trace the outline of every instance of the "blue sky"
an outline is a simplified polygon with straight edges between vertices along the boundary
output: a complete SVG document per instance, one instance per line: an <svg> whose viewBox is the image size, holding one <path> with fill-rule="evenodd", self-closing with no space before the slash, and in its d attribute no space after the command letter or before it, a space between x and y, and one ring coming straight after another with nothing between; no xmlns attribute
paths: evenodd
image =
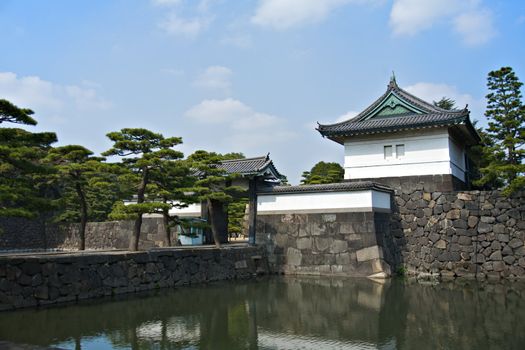
<svg viewBox="0 0 525 350"><path fill-rule="evenodd" d="M383 93L393 70L400 86L426 100L436 100L443 96L455 99L461 108L468 103L473 117L483 124L487 73L502 66L512 66L521 80L525 82L525 1L515 0L123 0L58 1L0 0L0 37L2 44L0 59L0 97L34 110L39 125L32 130L57 131L60 144L81 144L98 153L111 147L105 133L125 127L143 127L171 136L183 136L182 150L187 154L197 149L225 152L243 152L247 157L269 153L279 170L288 176L292 183L298 183L302 172L321 160L343 162L343 147L323 138L314 129L316 122L327 123L351 117Z"/></svg>

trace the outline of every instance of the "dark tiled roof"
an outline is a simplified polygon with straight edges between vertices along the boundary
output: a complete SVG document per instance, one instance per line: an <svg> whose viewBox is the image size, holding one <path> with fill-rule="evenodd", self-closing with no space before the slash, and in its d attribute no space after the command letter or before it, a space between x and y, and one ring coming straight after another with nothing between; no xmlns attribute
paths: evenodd
<svg viewBox="0 0 525 350"><path fill-rule="evenodd" d="M424 113L436 113L451 112L448 110L442 109L419 98L400 88L397 84L395 80L391 80L387 87L387 91L363 111L348 121L360 121L366 118L370 112L371 112L382 103L385 98L387 98L390 93L394 93L402 99L421 110Z"/></svg>
<svg viewBox="0 0 525 350"><path fill-rule="evenodd" d="M469 118L469 112L466 108L462 110L446 110L428 103L398 87L395 80L391 80L385 93L364 110L355 117L339 123L323 125L319 124L317 129L322 135L342 144L341 136L349 136L378 133L383 133L404 130L416 129L432 127L462 125L467 129L463 131L473 140L479 141L479 136L472 125ZM391 94L402 100L419 112L385 116L374 116L376 111L381 105Z"/></svg>
<svg viewBox="0 0 525 350"><path fill-rule="evenodd" d="M324 136L346 135L350 136L353 135L374 133L395 131L409 129L439 126L444 126L469 123L469 113L466 109L458 112L446 112L423 114L415 114L401 115L396 117L380 118L376 118L360 121L351 120L343 123L328 125L319 125L318 131Z"/></svg>
<svg viewBox="0 0 525 350"><path fill-rule="evenodd" d="M229 160L222 161L219 167L223 169L228 173L232 174L235 173L243 175L243 176L260 174L264 172L268 169L272 171L278 178L282 177L275 167L272 161L267 154L266 156L250 158L239 159Z"/></svg>
<svg viewBox="0 0 525 350"><path fill-rule="evenodd" d="M292 186L276 186L267 188L259 192L259 194L284 193L318 192L350 191L369 190L374 190L391 192L393 190L387 186L371 181L359 181L357 182L345 182L325 184Z"/></svg>

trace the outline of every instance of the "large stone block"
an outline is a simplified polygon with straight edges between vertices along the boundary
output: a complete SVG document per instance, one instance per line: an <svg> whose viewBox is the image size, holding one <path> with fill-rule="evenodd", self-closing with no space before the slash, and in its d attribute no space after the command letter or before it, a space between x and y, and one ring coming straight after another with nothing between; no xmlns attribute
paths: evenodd
<svg viewBox="0 0 525 350"><path fill-rule="evenodd" d="M471 195L466 193L461 192L457 194L457 198L464 201L470 201L472 200L472 196Z"/></svg>
<svg viewBox="0 0 525 350"><path fill-rule="evenodd" d="M523 241L521 239L517 238L513 238L508 244L512 249L515 249L520 247L524 245Z"/></svg>
<svg viewBox="0 0 525 350"><path fill-rule="evenodd" d="M478 225L478 233L482 234L492 232L493 226L493 225L487 223L481 222Z"/></svg>
<svg viewBox="0 0 525 350"><path fill-rule="evenodd" d="M438 248L439 249L446 249L447 245L447 242L444 240L441 239L437 241L434 245L434 247Z"/></svg>
<svg viewBox="0 0 525 350"><path fill-rule="evenodd" d="M315 237L314 240L315 244L315 248L317 251L321 251L321 252L326 250L329 248L333 241L333 239L328 237Z"/></svg>
<svg viewBox="0 0 525 350"><path fill-rule="evenodd" d="M382 250L379 246L375 245L370 247L364 248L357 251L356 252L356 257L358 262L362 262L371 260L383 258L383 254Z"/></svg>
<svg viewBox="0 0 525 350"><path fill-rule="evenodd" d="M286 260L287 264L293 266L297 266L301 265L302 258L302 254L300 250L290 247L287 250L286 256Z"/></svg>
<svg viewBox="0 0 525 350"><path fill-rule="evenodd" d="M496 250L498 251L494 251L489 257L489 260L494 261L501 261L502 259L502 254L500 250Z"/></svg>
<svg viewBox="0 0 525 350"><path fill-rule="evenodd" d="M333 240L333 241L330 247L330 252L335 254L340 253L346 252L348 249L348 242L343 240Z"/></svg>
<svg viewBox="0 0 525 350"><path fill-rule="evenodd" d="M301 238L297 239L296 243L297 245L297 249L301 250L308 249L312 249L312 239L311 237L307 237L305 238Z"/></svg>

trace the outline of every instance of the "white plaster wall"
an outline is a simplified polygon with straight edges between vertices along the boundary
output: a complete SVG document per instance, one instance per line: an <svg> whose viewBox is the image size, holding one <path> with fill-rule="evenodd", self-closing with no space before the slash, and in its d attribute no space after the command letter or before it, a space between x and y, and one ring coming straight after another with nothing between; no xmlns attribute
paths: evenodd
<svg viewBox="0 0 525 350"><path fill-rule="evenodd" d="M390 209L390 203L391 197L389 193L382 192L378 191L372 191L372 201L374 208Z"/></svg>
<svg viewBox="0 0 525 350"><path fill-rule="evenodd" d="M463 181L465 181L466 164L465 163L465 153L464 149L457 144L452 138L449 138L449 144L450 156L451 168L452 174Z"/></svg>
<svg viewBox="0 0 525 350"><path fill-rule="evenodd" d="M344 163L345 173L345 179L373 178L418 175L451 174L450 145L448 130L444 128L437 129L427 129L409 132L366 136L351 139L345 143L345 159ZM385 160L384 149L386 145L391 145L393 150L393 156ZM396 148L397 144L403 144L405 149L405 156L396 156Z"/></svg>
<svg viewBox="0 0 525 350"><path fill-rule="evenodd" d="M187 216L196 217L200 217L201 215L201 205L202 204L199 203L195 204L191 204L187 207L183 208L173 208L169 211L170 215Z"/></svg>
<svg viewBox="0 0 525 350"><path fill-rule="evenodd" d="M172 208L169 212L170 216L192 217L200 217L201 215L201 205L202 204L199 203L195 204L191 204L187 207L183 208ZM144 217L161 217L161 215L159 214L145 214Z"/></svg>
<svg viewBox="0 0 525 350"><path fill-rule="evenodd" d="M371 210L372 208L390 210L390 194L373 190L366 190L364 191L342 192L295 193L259 194L257 202L257 213L260 214L276 212L311 211L324 211L328 212L331 210Z"/></svg>

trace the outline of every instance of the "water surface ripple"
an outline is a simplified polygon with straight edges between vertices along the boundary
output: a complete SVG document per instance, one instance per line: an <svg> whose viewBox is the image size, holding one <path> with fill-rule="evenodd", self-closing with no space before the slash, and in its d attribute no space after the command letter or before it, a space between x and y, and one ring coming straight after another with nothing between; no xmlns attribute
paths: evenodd
<svg viewBox="0 0 525 350"><path fill-rule="evenodd" d="M152 292L146 294L104 299L51 308L0 313L0 340L39 346L54 346L67 349L274 349L304 350L344 349L525 349L525 285L521 283L482 284L475 282L430 283L424 284L403 280L380 282L363 279L271 277L247 282L227 282Z"/></svg>

